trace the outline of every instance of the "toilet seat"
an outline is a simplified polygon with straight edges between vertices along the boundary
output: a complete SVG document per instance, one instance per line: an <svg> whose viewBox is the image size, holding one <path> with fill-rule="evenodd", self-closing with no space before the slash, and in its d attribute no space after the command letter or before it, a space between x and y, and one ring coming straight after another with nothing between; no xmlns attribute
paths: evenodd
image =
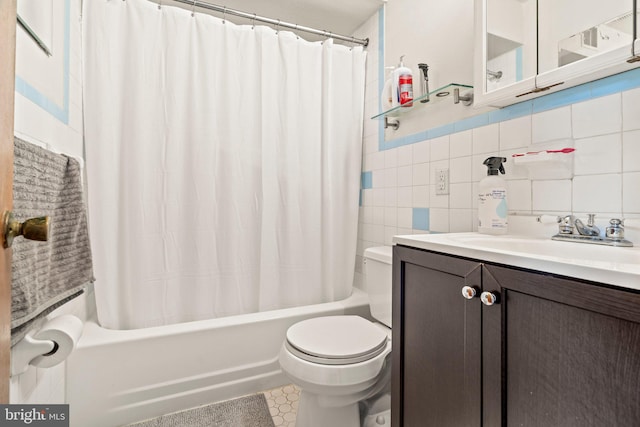
<svg viewBox="0 0 640 427"><path fill-rule="evenodd" d="M289 328L286 335L285 347L294 355L306 361L323 365L345 365L363 362L371 359L384 352L387 346L388 334L373 323L361 317L344 315L313 318L298 323Z"/></svg>

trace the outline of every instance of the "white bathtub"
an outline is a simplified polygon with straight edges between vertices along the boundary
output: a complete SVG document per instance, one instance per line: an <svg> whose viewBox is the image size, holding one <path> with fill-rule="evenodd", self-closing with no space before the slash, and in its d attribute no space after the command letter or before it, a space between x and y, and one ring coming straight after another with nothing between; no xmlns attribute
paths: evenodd
<svg viewBox="0 0 640 427"><path fill-rule="evenodd" d="M355 287L352 296L342 301L245 315L135 330L110 330L102 328L94 322L88 322L76 349L67 361L67 398L70 405L70 423L72 427L97 427L118 426L205 404L228 399L276 387L289 382L279 368L278 353L289 326L303 319L325 315L354 314L370 318L367 295Z"/></svg>

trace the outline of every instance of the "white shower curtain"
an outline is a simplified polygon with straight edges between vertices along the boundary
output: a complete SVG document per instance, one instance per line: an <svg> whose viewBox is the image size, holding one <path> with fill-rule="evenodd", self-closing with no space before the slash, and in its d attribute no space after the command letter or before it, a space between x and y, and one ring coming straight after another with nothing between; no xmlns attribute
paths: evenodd
<svg viewBox="0 0 640 427"><path fill-rule="evenodd" d="M308 42L291 33L260 26L239 26L211 16L139 0L88 0L83 9L84 112L91 236L94 254L98 316L102 326L119 329L138 328L344 299L351 292L356 246L364 93L365 53L361 48Z"/></svg>

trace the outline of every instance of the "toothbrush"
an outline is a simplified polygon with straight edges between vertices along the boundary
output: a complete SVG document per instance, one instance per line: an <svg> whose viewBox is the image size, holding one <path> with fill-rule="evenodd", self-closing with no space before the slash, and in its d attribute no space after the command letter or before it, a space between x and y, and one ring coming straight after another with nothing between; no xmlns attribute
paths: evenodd
<svg viewBox="0 0 640 427"><path fill-rule="evenodd" d="M570 148L566 147L568 148L564 148L556 150L549 150L533 151L525 153L521 153L513 154L512 157L518 157L527 155L531 155L543 153L570 153L575 151L575 148Z"/></svg>

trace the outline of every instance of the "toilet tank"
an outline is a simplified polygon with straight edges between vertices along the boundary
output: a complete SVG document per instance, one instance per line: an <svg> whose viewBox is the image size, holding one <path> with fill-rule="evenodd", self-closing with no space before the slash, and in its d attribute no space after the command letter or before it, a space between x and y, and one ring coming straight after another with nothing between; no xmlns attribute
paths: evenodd
<svg viewBox="0 0 640 427"><path fill-rule="evenodd" d="M364 249L364 277L366 289L369 298L371 314L375 319L391 328L392 290L392 246L381 246Z"/></svg>

